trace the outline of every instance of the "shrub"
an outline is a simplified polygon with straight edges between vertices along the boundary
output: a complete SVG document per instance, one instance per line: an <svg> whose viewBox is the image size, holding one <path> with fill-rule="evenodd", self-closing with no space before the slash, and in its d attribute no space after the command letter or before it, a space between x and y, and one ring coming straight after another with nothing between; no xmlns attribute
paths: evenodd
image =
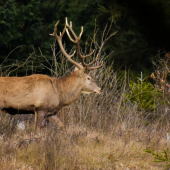
<svg viewBox="0 0 170 170"><path fill-rule="evenodd" d="M137 77L137 82L134 82L130 80L129 87L129 89L126 95L126 96L131 102L139 104L138 105L138 109L142 109L148 111L152 111L156 109L158 107L159 103L158 101L161 99L161 95L157 89L153 87L151 83L149 83L147 79L143 80L143 81L138 78Z"/></svg>

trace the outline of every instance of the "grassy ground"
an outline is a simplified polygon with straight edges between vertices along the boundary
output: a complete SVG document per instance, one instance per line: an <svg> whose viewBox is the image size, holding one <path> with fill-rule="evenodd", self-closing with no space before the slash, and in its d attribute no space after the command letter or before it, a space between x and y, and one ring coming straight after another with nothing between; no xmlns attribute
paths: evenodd
<svg viewBox="0 0 170 170"><path fill-rule="evenodd" d="M138 122L138 126L133 127L131 126L127 127L127 122L115 122L112 126L100 128L97 124L96 127L88 126L83 121L76 124L66 123L66 131L58 129L56 125L50 124L48 127L44 128L41 134L34 134L33 115L21 115L11 116L7 114L1 113L1 127L0 150L0 163L1 169L11 170L12 169L29 170L33 169L33 170L72 169L114 169L165 169L165 163L155 163L152 156L144 151L146 149L151 149L160 152L166 149L170 150L170 142L167 141L166 136L169 127L167 123L165 127L161 125L159 120L154 123L146 126ZM18 120L23 120L24 118L26 127L24 130L19 129L17 125ZM70 108L66 111L71 112ZM135 121L135 116L133 120Z"/></svg>

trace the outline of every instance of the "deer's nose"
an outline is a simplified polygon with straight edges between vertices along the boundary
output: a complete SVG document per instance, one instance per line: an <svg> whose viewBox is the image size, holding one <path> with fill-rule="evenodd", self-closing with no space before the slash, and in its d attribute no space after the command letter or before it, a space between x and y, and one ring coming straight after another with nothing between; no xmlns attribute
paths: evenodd
<svg viewBox="0 0 170 170"><path fill-rule="evenodd" d="M101 88L99 88L95 90L94 93L97 94L101 94Z"/></svg>
<svg viewBox="0 0 170 170"><path fill-rule="evenodd" d="M99 88L96 92L97 94L101 94L101 88Z"/></svg>

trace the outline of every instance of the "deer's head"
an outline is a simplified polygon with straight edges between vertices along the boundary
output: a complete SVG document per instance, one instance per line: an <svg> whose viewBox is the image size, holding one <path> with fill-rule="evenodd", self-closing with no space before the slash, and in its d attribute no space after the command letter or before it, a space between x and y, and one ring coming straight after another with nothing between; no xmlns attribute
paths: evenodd
<svg viewBox="0 0 170 170"><path fill-rule="evenodd" d="M71 21L69 26L68 22L66 17L66 22L65 27L62 33L60 31L60 35L61 36L57 35L57 26L59 22L59 20L55 25L53 34L50 34L50 35L55 37L58 42L59 45L61 50L65 56L70 62L76 66L75 73L76 78L77 76L77 81L81 82L82 87L81 92L82 93L86 94L93 93L100 94L101 92L101 90L93 80L89 74L88 76L88 71L96 69L101 67L103 63L99 66L92 67L88 67L91 65L95 62L98 56L95 59L95 60L90 63L89 64L85 63L84 59L91 56L94 52L94 50L88 55L82 55L80 51L80 41L83 31L83 27L81 27L81 31L78 37L77 36L73 30L72 27L72 23ZM66 52L62 44L62 38L65 32L66 32L69 38L72 42L76 44L77 49L70 55ZM76 50L81 63L75 62L77 61L72 60L72 58L75 54ZM68 30L71 32L74 38L74 40L71 36Z"/></svg>

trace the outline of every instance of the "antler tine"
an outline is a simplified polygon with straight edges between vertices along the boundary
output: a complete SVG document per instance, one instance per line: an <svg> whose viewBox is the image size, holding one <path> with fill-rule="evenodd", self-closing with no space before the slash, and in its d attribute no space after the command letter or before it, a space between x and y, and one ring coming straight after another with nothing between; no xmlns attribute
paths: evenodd
<svg viewBox="0 0 170 170"><path fill-rule="evenodd" d="M60 36L57 35L57 27L59 23L59 19L55 25L53 34L48 34L55 37L56 39L61 38L61 40L66 30L66 25L64 28L62 34L60 31Z"/></svg>
<svg viewBox="0 0 170 170"><path fill-rule="evenodd" d="M78 52L81 57L82 59L83 57L83 59L91 56L95 51L94 49L90 54L83 56L80 52L79 50Z"/></svg>
<svg viewBox="0 0 170 170"><path fill-rule="evenodd" d="M73 54L69 56L72 57L75 55L76 50L74 50Z"/></svg>
<svg viewBox="0 0 170 170"><path fill-rule="evenodd" d="M87 67L87 70L91 70L100 68L101 66L102 68L103 62L103 60L100 66L93 67Z"/></svg>
<svg viewBox="0 0 170 170"><path fill-rule="evenodd" d="M76 41L72 39L72 38L69 33L68 29L66 27L66 32L70 40L74 43L76 43Z"/></svg>
<svg viewBox="0 0 170 170"><path fill-rule="evenodd" d="M54 38L58 37L57 32L57 26L59 22L59 19L55 25L54 30L55 31L51 34L48 35L50 35L56 37Z"/></svg>
<svg viewBox="0 0 170 170"><path fill-rule="evenodd" d="M68 23L67 16L66 19L66 25L70 25Z"/></svg>
<svg viewBox="0 0 170 170"><path fill-rule="evenodd" d="M83 26L81 26L81 31L79 36L79 40L80 39L83 33Z"/></svg>
<svg viewBox="0 0 170 170"><path fill-rule="evenodd" d="M97 57L90 63L88 64L87 65L84 61L83 59L83 64L87 67L91 65L97 60L98 56L97 54Z"/></svg>

